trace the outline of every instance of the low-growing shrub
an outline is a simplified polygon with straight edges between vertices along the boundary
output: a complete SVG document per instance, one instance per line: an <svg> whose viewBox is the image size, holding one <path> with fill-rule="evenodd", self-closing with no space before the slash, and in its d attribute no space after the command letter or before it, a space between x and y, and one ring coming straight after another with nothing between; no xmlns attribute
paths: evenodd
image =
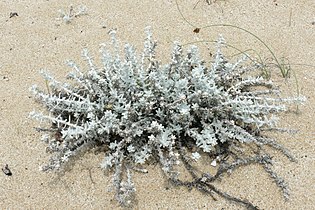
<svg viewBox="0 0 315 210"><path fill-rule="evenodd" d="M33 86L32 91L37 100L44 104L49 114L32 111L31 116L39 120L51 122L51 127L37 129L45 132L43 139L48 145L48 149L53 155L43 170L61 170L70 160L86 151L102 147L105 154L101 167L105 170L113 171L113 184L116 190L116 198L121 205L131 205L135 194L135 188L132 178L132 171L146 172L145 165L153 161L159 163L167 179L174 185L197 189L210 194L214 193L253 209L257 208L248 201L239 199L218 190L212 183L226 173L230 173L238 167L255 163L261 164L283 192L284 196L288 198L288 190L284 181L271 169L272 159L263 147L268 146L280 151L292 161L295 160L285 148L264 134L266 130L280 130L276 125L276 115L286 110L286 103L299 103L304 101L304 97L290 98L280 98L278 88L271 82L258 75L261 66L244 56L235 62L228 61L224 56L221 49L224 44L224 38L219 38L213 62L208 63L201 59L196 46L192 46L185 52L179 43L175 42L169 63L163 65L155 56L156 44L148 28L143 51L139 55L129 43L124 46L124 53L120 53L120 49L114 31L110 33L112 37L112 51L104 44L101 49L103 67L97 68L86 50L83 51L83 55L88 64L88 70L84 73L72 60L67 63L74 69L68 76L72 83L59 82L47 73L42 72L47 83L48 93L44 92ZM200 173L193 165L202 155L218 162L217 171L213 174L206 172ZM193 181L181 181L177 168L183 166L192 175Z"/></svg>

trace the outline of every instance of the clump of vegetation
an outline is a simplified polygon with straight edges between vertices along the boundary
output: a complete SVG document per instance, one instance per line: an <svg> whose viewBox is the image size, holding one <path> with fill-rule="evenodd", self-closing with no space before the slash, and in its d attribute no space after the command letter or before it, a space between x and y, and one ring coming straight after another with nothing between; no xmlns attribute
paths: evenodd
<svg viewBox="0 0 315 210"><path fill-rule="evenodd" d="M120 49L114 30L111 34L113 50L103 43L101 50L103 67L97 68L87 50L83 50L83 55L88 64L88 70L84 73L72 60L67 63L74 69L68 76L72 83L61 83L47 73L42 72L47 83L48 93L39 90L37 86L32 86L32 91L37 100L44 104L49 114L32 111L31 116L41 121L48 121L52 126L48 128L37 128L41 131L46 131L43 138L52 154L49 163L43 167L44 171L54 170L59 172L73 159L84 151L102 148L105 154L101 167L105 170L113 172L113 184L116 190L116 198L121 205L127 206L131 205L135 195L135 188L132 178L132 172L146 172L145 165L153 161L159 163L167 179L174 185L197 189L210 195L217 194L225 198L239 203L255 210L254 205L248 201L239 199L217 189L212 183L238 167L256 163L261 164L267 173L274 179L286 198L289 194L286 183L271 169L272 157L262 148L267 146L280 151L294 162L293 156L282 146L274 140L264 135L266 130L280 130L276 125L276 115L286 110L285 103L300 103L304 101L304 97L294 98L280 98L278 89L272 82L259 76L261 66L244 56L235 62L230 62L224 56L221 49L225 41L221 36L217 43L217 48L213 62L208 63L201 59L196 46L192 46L185 52L179 43L175 42L169 63L164 65L156 59L156 44L148 28L143 52L138 54L130 44L124 44L124 53L120 53ZM203 156L207 156L212 160L218 161L217 173L201 172L194 167L194 162ZM192 181L180 180L179 167L185 167L192 176Z"/></svg>
<svg viewBox="0 0 315 210"><path fill-rule="evenodd" d="M88 14L87 13L87 8L85 6L81 5L76 8L76 10L71 4L69 7L69 12L64 12L66 11L60 10L58 11L60 15L60 17L64 22L68 24L75 18L80 16Z"/></svg>

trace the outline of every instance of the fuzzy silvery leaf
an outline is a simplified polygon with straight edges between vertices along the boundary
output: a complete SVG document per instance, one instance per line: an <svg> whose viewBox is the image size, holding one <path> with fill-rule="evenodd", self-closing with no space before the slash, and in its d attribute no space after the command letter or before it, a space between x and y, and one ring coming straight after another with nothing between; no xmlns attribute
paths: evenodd
<svg viewBox="0 0 315 210"><path fill-rule="evenodd" d="M196 161L198 161L199 160L201 156L198 152L194 152L193 154L192 152L191 158Z"/></svg>

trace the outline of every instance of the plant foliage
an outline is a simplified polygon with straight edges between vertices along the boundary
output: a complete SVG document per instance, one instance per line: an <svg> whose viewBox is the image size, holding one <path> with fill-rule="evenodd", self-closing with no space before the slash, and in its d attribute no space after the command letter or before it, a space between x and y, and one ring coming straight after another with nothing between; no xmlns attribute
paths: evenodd
<svg viewBox="0 0 315 210"><path fill-rule="evenodd" d="M112 51L104 43L101 47L102 68L97 68L87 50L83 50L83 56L88 64L88 69L85 73L72 61L67 62L73 70L67 77L72 80L71 84L60 82L47 73L42 72L49 88L47 93L35 86L31 87L35 98L45 105L48 114L32 111L31 116L41 121L47 121L52 124L50 128L37 128L41 131L47 131L43 137L53 155L43 170L60 170L72 159L83 151L101 147L105 149L105 155L101 167L105 170L113 171L113 184L116 190L116 199L123 205L131 205L135 194L135 189L132 179L132 171L147 172L144 166L152 160L158 162L167 178L173 184L190 188L195 187L201 191L211 194L215 193L228 199L242 204L249 208L257 208L248 201L239 199L220 191L211 183L240 166L256 163L261 164L287 197L288 191L286 184L271 168L272 160L270 156L262 147L269 146L280 151L290 159L295 160L288 151L274 140L264 135L264 130L279 130L276 126L276 115L286 110L286 103L304 101L303 97L283 99L279 97L279 91L272 82L256 75L260 68L257 64L247 60L245 55L235 62L229 62L222 53L224 38L219 38L213 62L208 63L201 59L197 47L192 45L185 53L180 43L175 42L171 55L171 60L165 65L156 59L156 44L148 28L143 52L138 55L132 45L124 44L124 53L120 53L120 47L113 30L111 34ZM200 173L192 164L202 156L208 156L214 160L220 160L216 174ZM183 165L193 177L193 181L184 181L180 179L178 169Z"/></svg>

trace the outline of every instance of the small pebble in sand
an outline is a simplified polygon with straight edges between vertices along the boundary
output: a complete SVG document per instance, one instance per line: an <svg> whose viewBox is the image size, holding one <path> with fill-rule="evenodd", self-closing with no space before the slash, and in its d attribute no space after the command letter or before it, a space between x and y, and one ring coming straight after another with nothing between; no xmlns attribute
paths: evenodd
<svg viewBox="0 0 315 210"><path fill-rule="evenodd" d="M19 15L18 14L17 12L10 12L10 14L9 18L15 17Z"/></svg>
<svg viewBox="0 0 315 210"><path fill-rule="evenodd" d="M8 165L7 163L4 167L3 169L2 167L2 171L3 171L5 175L10 176L12 176L12 173L8 166Z"/></svg>

